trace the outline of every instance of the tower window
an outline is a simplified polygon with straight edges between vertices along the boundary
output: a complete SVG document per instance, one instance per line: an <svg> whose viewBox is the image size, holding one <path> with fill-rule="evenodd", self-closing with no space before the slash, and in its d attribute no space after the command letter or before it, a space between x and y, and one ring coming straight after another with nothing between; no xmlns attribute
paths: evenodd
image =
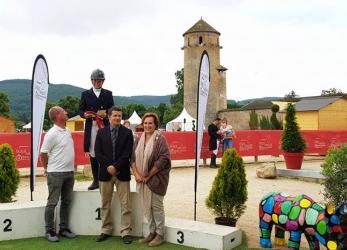
<svg viewBox="0 0 347 250"><path fill-rule="evenodd" d="M199 44L202 44L203 43L203 39L201 35L199 38Z"/></svg>

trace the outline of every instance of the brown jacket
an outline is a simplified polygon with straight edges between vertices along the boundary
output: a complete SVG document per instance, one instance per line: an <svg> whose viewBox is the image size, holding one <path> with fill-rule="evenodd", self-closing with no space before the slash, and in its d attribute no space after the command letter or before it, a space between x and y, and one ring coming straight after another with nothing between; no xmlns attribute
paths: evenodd
<svg viewBox="0 0 347 250"><path fill-rule="evenodd" d="M153 147L153 151L148 161L149 166L147 167L149 172L155 165L159 170L159 172L150 178L147 184L150 190L156 194L164 196L166 193L169 181L169 175L171 168L171 159L168 145L166 140L163 135L159 134L155 139ZM139 141L139 137L135 143L133 148L132 161L133 163L136 159L135 151Z"/></svg>

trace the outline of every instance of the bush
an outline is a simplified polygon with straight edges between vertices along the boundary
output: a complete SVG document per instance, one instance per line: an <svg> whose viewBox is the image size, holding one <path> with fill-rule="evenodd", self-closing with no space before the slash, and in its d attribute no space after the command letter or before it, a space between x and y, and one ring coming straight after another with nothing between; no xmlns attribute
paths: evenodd
<svg viewBox="0 0 347 250"><path fill-rule="evenodd" d="M220 217L230 218L236 220L243 214L246 207L245 203L247 200L248 193L247 192L247 183L245 170L245 166L241 157L239 157L235 149L231 148L232 149L227 149L224 153L221 166L214 180L212 188L206 200L206 204L209 209L216 215Z"/></svg>
<svg viewBox="0 0 347 250"><path fill-rule="evenodd" d="M0 146L0 203L8 202L12 201L12 197L16 192L18 187L19 181L19 172L16 167L16 164L14 155L12 150L9 144L3 144L1 145Z"/></svg>
<svg viewBox="0 0 347 250"><path fill-rule="evenodd" d="M296 121L296 112L295 108L293 104L289 103L286 110L285 125L285 127L281 137L281 147L283 151L288 152L302 152L306 149L306 145L305 141L302 137L299 130L299 127Z"/></svg>
<svg viewBox="0 0 347 250"><path fill-rule="evenodd" d="M271 109L272 110L272 114L270 119L271 123L271 125L272 129L277 130L281 130L282 128L281 124L277 118L276 114L279 110L279 106L275 104L274 104Z"/></svg>
<svg viewBox="0 0 347 250"><path fill-rule="evenodd" d="M249 126L251 130L255 130L258 129L259 125L259 122L257 112L256 114L255 110L252 110L250 113L250 117Z"/></svg>
<svg viewBox="0 0 347 250"><path fill-rule="evenodd" d="M273 104L271 108L271 109L273 113L277 113L279 110L279 105L275 104Z"/></svg>
<svg viewBox="0 0 347 250"><path fill-rule="evenodd" d="M326 177L324 184L324 196L327 200L332 201L335 205L339 205L343 203L347 204L347 148L347 144L343 144L339 149L335 148L331 148L328 153L322 166L322 175Z"/></svg>
<svg viewBox="0 0 347 250"><path fill-rule="evenodd" d="M263 130L271 130L272 128L270 121L268 117L269 116L262 115L260 119L260 129Z"/></svg>

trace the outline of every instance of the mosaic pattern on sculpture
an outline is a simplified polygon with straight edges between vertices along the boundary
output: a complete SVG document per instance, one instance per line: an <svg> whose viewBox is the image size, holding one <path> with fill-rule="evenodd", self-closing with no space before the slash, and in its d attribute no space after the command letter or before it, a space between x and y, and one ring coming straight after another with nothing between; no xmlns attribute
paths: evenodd
<svg viewBox="0 0 347 250"><path fill-rule="evenodd" d="M289 231L290 235L288 242L288 249L293 250L300 249L301 234L304 233L309 244L310 250L319 249L319 242L330 250L342 249L343 236L340 225L340 218L344 213L344 204L337 208L330 202L325 208L308 196L303 194L296 196L289 196L284 193L272 192L263 197L259 205L260 233L260 245L264 248L272 248L271 237L272 226L275 225L275 245L285 245L285 231Z"/></svg>

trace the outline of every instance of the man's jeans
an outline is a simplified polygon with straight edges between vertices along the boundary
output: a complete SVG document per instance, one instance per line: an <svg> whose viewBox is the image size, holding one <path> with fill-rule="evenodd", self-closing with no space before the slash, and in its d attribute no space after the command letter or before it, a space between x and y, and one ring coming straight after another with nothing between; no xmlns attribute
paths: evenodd
<svg viewBox="0 0 347 250"><path fill-rule="evenodd" d="M49 194L47 204L45 210L45 218L46 232L55 229L54 222L54 216L55 208L59 200L60 195L61 196L60 219L60 230L69 228L68 227L69 211L69 207L71 202L74 183L74 171L69 172L47 172L47 181Z"/></svg>

